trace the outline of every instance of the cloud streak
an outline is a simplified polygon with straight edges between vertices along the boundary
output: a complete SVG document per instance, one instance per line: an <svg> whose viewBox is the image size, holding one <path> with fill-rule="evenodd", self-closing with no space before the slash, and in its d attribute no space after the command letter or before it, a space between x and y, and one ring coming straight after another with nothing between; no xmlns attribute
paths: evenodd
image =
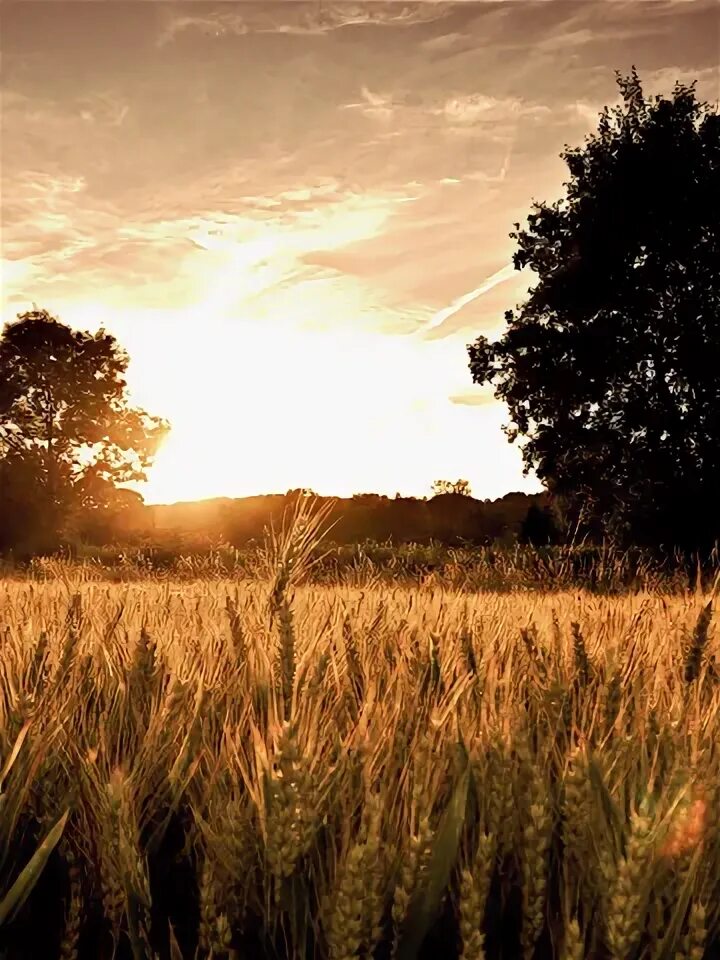
<svg viewBox="0 0 720 960"><path fill-rule="evenodd" d="M453 301L450 305L436 312L424 327L420 329L416 334L424 338L433 332L437 335L449 319L459 313L463 308L494 288L512 277L516 271L514 265L510 264L498 270L477 287Z"/></svg>
<svg viewBox="0 0 720 960"><path fill-rule="evenodd" d="M370 3L286 3L273 9L263 2L238 3L231 10L211 9L199 14L179 13L171 9L157 38L157 46L163 47L185 32L199 32L208 36L220 37L230 35L243 36L249 34L281 34L303 36L324 36L344 28L375 26L379 28L402 27L431 23L448 15L453 10L453 4L436 0L432 2L398 3L394 0Z"/></svg>

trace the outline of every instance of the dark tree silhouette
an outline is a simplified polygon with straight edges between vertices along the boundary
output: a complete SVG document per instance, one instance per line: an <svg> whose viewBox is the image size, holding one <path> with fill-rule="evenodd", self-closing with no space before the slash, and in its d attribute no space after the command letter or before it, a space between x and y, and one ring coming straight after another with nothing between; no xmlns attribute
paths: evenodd
<svg viewBox="0 0 720 960"><path fill-rule="evenodd" d="M285 495L288 498L304 498L317 497L317 494L310 488L292 488L287 491Z"/></svg>
<svg viewBox="0 0 720 960"><path fill-rule="evenodd" d="M39 546L51 546L49 532L52 528L53 518L41 479L45 467L44 458L40 451L28 450L21 452L9 452L0 459L0 552L33 541Z"/></svg>
<svg viewBox="0 0 720 960"><path fill-rule="evenodd" d="M522 434L525 473L534 468L569 522L579 518L620 542L706 550L720 533L720 200L720 115L696 99L694 87L676 84L671 99L645 99L635 68L627 79L616 75L625 105L601 112L598 129L582 148L566 149L562 156L570 171L566 197L550 206L534 202L527 229L510 233L520 246L512 259L517 270L529 265L539 278L523 307L507 312L508 330L497 343L480 336L468 349L473 382L495 384L495 397L507 403L512 424L503 428L512 443Z"/></svg>
<svg viewBox="0 0 720 960"><path fill-rule="evenodd" d="M102 329L96 334L74 331L44 310L34 309L6 325L0 337L0 516L5 517L0 534L0 546L11 546L22 540L36 541L41 549L52 548L66 531L74 515L118 504L116 484L143 479L160 441L168 428L167 422L127 405L125 372L130 358L113 337Z"/></svg>
<svg viewBox="0 0 720 960"><path fill-rule="evenodd" d="M532 503L522 524L519 538L521 543L536 546L544 546L558 543L560 539L560 533L557 528L551 508L547 506L542 508Z"/></svg>

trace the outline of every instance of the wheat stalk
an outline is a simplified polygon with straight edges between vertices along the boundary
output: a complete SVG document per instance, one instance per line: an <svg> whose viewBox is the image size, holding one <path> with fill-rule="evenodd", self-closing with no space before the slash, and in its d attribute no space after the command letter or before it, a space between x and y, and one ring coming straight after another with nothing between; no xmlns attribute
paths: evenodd
<svg viewBox="0 0 720 960"><path fill-rule="evenodd" d="M643 801L640 810L631 816L630 829L625 856L621 857L616 867L608 899L609 909L607 920L607 941L613 960L625 960L637 943L644 928L647 878L652 856L650 837L652 822L647 813L647 802Z"/></svg>

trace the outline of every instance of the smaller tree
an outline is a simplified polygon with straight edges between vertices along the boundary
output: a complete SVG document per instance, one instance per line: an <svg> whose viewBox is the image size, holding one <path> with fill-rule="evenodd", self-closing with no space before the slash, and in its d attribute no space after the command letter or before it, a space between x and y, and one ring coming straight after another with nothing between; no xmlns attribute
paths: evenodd
<svg viewBox="0 0 720 960"><path fill-rule="evenodd" d="M54 519L46 498L42 480L44 465L41 452L31 450L23 451L17 450L0 457L0 552L13 551L19 556L28 556L38 552L45 552L55 546L52 532Z"/></svg>
<svg viewBox="0 0 720 960"><path fill-rule="evenodd" d="M125 374L130 358L113 337L102 329L97 334L75 331L44 310L33 309L6 325L0 337L0 516L13 511L25 518L11 530L5 525L5 540L32 537L30 522L42 533L43 548L59 541L77 515L112 506L117 500L117 485L146 479L146 472L169 425L166 421L129 406Z"/></svg>
<svg viewBox="0 0 720 960"><path fill-rule="evenodd" d="M440 495L453 494L470 497L472 496L469 480L459 479L455 483L445 480L440 480L434 481L432 486L433 494L437 496Z"/></svg>

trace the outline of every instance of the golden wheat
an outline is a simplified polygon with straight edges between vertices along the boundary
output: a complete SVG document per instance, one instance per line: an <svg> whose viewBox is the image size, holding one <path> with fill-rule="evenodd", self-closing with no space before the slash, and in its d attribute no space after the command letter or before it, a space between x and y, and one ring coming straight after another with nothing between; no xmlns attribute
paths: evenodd
<svg viewBox="0 0 720 960"><path fill-rule="evenodd" d="M0 866L18 860L20 827L33 822L43 831L70 807L61 857L67 865L70 892L57 949L64 960L76 958L83 906L98 893L115 939L128 938L137 954L151 956L152 869L162 857L167 824L183 825L185 862L194 848L200 953L237 957L240 934L271 940L299 960L312 942L320 959L369 958L387 933L397 957L426 905L457 895L457 939L462 958L478 960L488 952L484 926L492 883L499 894L500 922L518 927L526 959L545 936L562 946L564 960L577 960L604 941L613 957L628 957L642 940L684 960L700 960L720 920L711 885L720 871L717 797L709 787L679 801L678 783L719 783L720 693L711 667L718 637L709 598L641 592L624 596L525 592L468 595L440 578L421 589L339 582L330 587L303 582L313 543L308 524L276 539L262 579L105 583L67 566L44 582L0 581L4 652L0 668ZM469 756L472 782L463 808L452 809L461 834L460 855L449 849L441 813L457 802L460 774L453 758L459 743ZM565 898L564 920L551 917L546 904ZM656 895L663 883L674 896L665 903ZM178 932L165 949L180 953Z"/></svg>

